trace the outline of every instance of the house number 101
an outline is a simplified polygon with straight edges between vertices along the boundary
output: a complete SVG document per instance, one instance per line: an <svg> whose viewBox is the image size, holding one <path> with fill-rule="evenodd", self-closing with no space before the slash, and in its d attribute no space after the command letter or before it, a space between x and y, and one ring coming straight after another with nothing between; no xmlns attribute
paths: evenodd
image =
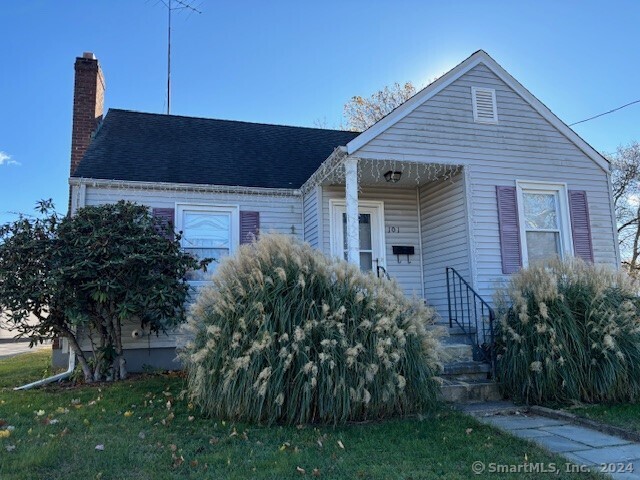
<svg viewBox="0 0 640 480"><path fill-rule="evenodd" d="M387 233L399 233L400 231L399 227L392 226L388 226L390 227L387 227Z"/></svg>

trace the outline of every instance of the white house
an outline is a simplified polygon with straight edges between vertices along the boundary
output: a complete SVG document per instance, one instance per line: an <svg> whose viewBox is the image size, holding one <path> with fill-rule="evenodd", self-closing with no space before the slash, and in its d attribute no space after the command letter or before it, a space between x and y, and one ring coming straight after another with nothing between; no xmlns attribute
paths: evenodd
<svg viewBox="0 0 640 480"><path fill-rule="evenodd" d="M363 133L260 124L110 110L94 133L96 119L102 119L103 76L93 55L77 59L71 184L71 209L125 199L148 205L184 232L184 247L196 253L230 254L256 231L275 231L294 235L329 255L341 256L376 274L395 278L408 295L417 295L436 307L444 323L452 318L466 328L486 330L487 306L497 285L527 263L552 256L578 256L601 264L619 265L609 163L486 53L479 50ZM178 336L129 338L128 349L142 357L172 359Z"/></svg>

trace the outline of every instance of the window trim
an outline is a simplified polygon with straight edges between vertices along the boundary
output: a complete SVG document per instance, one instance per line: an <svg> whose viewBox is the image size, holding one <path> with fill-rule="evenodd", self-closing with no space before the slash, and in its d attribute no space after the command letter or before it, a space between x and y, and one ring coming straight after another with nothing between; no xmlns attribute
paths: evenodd
<svg viewBox="0 0 640 480"><path fill-rule="evenodd" d="M529 263L528 258L528 250L526 233L527 231L524 213L524 203L523 194L528 192L537 193L549 193L556 194L558 199L560 239L560 254L563 259L574 255L574 253L567 184L536 181L520 181L516 180L516 190L522 260L523 267L527 267Z"/></svg>
<svg viewBox="0 0 640 480"><path fill-rule="evenodd" d="M185 211L211 212L214 213L218 212L230 214L230 244L229 255L234 254L239 247L240 239L239 205L224 205L218 204L196 203L176 202L175 207L175 219L176 231L181 232L183 229L183 215ZM205 285L210 283L210 281L196 280L189 280L189 284L195 286ZM184 248L183 243L183 239L181 239L181 247Z"/></svg>
<svg viewBox="0 0 640 480"><path fill-rule="evenodd" d="M478 123L491 124L498 124L498 115L497 108L496 93L495 89L482 87L471 86L472 97L472 101L474 122ZM489 92L492 96L493 118L489 119L483 118L478 118L477 101L476 92Z"/></svg>

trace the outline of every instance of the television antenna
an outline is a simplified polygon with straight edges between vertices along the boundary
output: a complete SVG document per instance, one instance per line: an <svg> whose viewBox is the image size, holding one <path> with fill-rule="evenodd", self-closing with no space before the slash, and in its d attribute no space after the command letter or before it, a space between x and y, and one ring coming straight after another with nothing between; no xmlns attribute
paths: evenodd
<svg viewBox="0 0 640 480"><path fill-rule="evenodd" d="M186 1L182 0L160 0L161 3L167 8L168 14L167 46L167 114L170 114L171 88L171 37L172 15L172 11L189 10L191 15L193 13L201 14L201 11Z"/></svg>

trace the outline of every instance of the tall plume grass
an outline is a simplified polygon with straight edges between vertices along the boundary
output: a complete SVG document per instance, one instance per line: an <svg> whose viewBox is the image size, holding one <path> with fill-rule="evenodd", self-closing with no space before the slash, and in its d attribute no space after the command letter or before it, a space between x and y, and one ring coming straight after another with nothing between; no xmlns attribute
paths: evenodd
<svg viewBox="0 0 640 480"><path fill-rule="evenodd" d="M212 284L201 291L192 309L188 324L195 337L181 355L188 373L188 388L193 401L209 414L218 417L258 422L296 424L312 422L334 423L426 411L435 404L439 386L436 380L438 340L425 327L434 320L434 312L419 302L408 299L395 283L377 279L342 261L330 260L308 245L283 235L265 235L257 243L241 247L238 253L223 262L214 276Z"/></svg>
<svg viewBox="0 0 640 480"><path fill-rule="evenodd" d="M604 266L589 264L577 259L565 261L556 260L546 265L536 265L515 274L506 288L498 292L496 301L499 319L497 339L499 343L498 370L500 379L507 393L515 398L531 404L586 402L622 402L638 400L640 392L640 323L637 285L623 273Z"/></svg>

